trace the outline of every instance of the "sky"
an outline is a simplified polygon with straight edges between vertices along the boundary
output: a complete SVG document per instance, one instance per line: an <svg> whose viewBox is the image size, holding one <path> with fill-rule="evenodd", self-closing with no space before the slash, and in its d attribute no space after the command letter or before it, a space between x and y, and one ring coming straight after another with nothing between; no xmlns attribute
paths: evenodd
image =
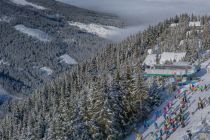
<svg viewBox="0 0 210 140"><path fill-rule="evenodd" d="M95 11L100 12L110 13L118 16L122 18L128 26L126 28L119 30L118 34L115 34L115 36L110 36L110 38L112 38L117 41L120 41L132 34L135 34L145 29L150 25L154 25L161 21L165 20L166 18L173 17L182 13L185 13L199 15L210 15L210 0L56 0L58 1L73 5L79 7Z"/></svg>
<svg viewBox="0 0 210 140"><path fill-rule="evenodd" d="M191 14L191 13L203 15L205 14L210 15L210 0L56 0L59 1L64 2L80 7L96 11L103 12L111 13L119 16L124 19L131 25L147 25L151 24L152 25L157 23L160 21L169 17L173 17L177 14L183 13L187 13Z"/></svg>

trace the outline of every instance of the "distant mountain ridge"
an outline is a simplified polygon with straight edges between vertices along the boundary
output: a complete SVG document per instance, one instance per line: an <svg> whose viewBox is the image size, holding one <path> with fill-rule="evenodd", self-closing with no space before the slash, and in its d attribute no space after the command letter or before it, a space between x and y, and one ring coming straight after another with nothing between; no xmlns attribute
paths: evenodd
<svg viewBox="0 0 210 140"><path fill-rule="evenodd" d="M66 71L67 69L71 69L73 65L87 59L110 43L112 42L106 38L102 38L96 35L85 32L76 27L72 26L67 23L70 21L79 22L87 24L91 23L122 27L124 23L122 20L115 16L107 14L94 12L89 10L78 8L74 6L68 5L52 0L0 0L0 60L4 60L6 64L1 64L0 71L0 85L11 94L16 95L23 93L29 93L38 86L54 78L59 74ZM68 56L68 58L74 60L74 63L62 63L60 59L64 55ZM48 75L41 69L45 67L52 72Z"/></svg>

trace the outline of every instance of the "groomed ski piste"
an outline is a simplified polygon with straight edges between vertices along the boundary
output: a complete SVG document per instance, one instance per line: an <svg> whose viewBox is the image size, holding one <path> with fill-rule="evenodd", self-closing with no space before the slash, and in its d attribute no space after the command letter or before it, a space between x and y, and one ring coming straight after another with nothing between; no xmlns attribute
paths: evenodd
<svg viewBox="0 0 210 140"><path fill-rule="evenodd" d="M155 109L149 116L147 120L142 123L139 128L125 139L128 140L210 140L210 99L209 101L210 93L210 73L207 72L207 67L210 63L210 59L205 62L201 64L201 70L195 75L200 78L198 80L194 80L190 83L181 87L175 92L169 95L169 93L165 93L165 99L163 104ZM198 109L199 98L201 99L204 106L203 109ZM184 108L182 108L183 100L184 96L187 100ZM189 139L189 133L193 135ZM181 109L183 113L180 113L180 107ZM183 118L180 121L179 118ZM196 90L191 90L194 88ZM203 88L206 86L206 89Z"/></svg>

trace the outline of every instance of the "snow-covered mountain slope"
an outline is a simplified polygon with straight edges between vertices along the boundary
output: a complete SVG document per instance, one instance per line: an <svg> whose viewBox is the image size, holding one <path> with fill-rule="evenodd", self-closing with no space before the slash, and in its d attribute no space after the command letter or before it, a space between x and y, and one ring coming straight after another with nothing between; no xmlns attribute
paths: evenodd
<svg viewBox="0 0 210 140"><path fill-rule="evenodd" d="M69 25L77 27L81 30L86 32L89 33L96 35L100 37L114 41L121 41L125 39L126 38L131 35L139 32L146 28L144 27L146 26L129 26L124 28L120 28L113 26L107 26L99 24L92 23L88 24L83 23L79 22L75 22L71 21L70 20Z"/></svg>
<svg viewBox="0 0 210 140"><path fill-rule="evenodd" d="M200 137L206 137L206 139L204 140L210 140L210 105L208 99L210 96L210 89L201 92L200 90L195 92L191 92L189 89L189 84L180 88L180 92L181 91L187 90L187 97L188 101L186 109L184 112L185 120L185 127L178 126L178 128L173 132L171 131L170 137L166 139L169 140L189 140L187 133L186 134L187 130L190 130L192 134L192 140L199 140ZM175 93L171 95L171 97L166 99L164 103L158 108L153 111L150 116L147 122L149 122L149 127L145 128L141 125L138 129L139 132L143 134L143 139L146 140L156 140L156 136L160 136L159 132L161 127L164 132L163 126L164 120L164 118L162 114L156 121L156 116L155 112L157 111L161 111L162 112L164 107L166 107L167 102L173 102L174 104L169 112L173 112L177 110L179 110L180 105L180 101L183 97L183 93L179 94L178 95L176 91ZM199 71L196 75L196 76L201 78L201 80L192 81L195 86L199 86L210 85L210 73L207 72L207 67L210 63L210 59L209 59L201 65L202 67L201 71ZM198 99L201 98L205 104L205 105L204 109L198 109ZM136 134L134 131L131 135L126 138L126 140L133 140L137 139ZM157 129L154 124L155 122L159 125ZM178 98L174 99L174 95L176 95L180 97ZM166 137L164 133L163 138L163 139Z"/></svg>
<svg viewBox="0 0 210 140"><path fill-rule="evenodd" d="M92 34L94 34L100 37L104 38L108 38L109 36L117 34L117 32L119 29L119 28L112 26L108 26L97 24L92 23L90 24L86 24L78 22L73 22L71 21L70 20L69 25L79 27L80 29Z"/></svg>
<svg viewBox="0 0 210 140"><path fill-rule="evenodd" d="M10 1L18 5L27 6L31 6L37 9L42 10L48 9L42 6L38 5L37 5L33 3L29 2L25 0L12 0Z"/></svg>
<svg viewBox="0 0 210 140"><path fill-rule="evenodd" d="M68 55L69 54L65 54L61 56L60 57L61 61L60 59L61 64L63 61L64 63L74 65L72 64L77 64L77 61L73 58Z"/></svg>
<svg viewBox="0 0 210 140"><path fill-rule="evenodd" d="M16 24L15 29L23 33L35 38L40 40L41 41L46 42L51 41L51 37L48 37L50 36L46 33L38 29L35 29L27 27L25 25L19 24L21 25L17 25Z"/></svg>

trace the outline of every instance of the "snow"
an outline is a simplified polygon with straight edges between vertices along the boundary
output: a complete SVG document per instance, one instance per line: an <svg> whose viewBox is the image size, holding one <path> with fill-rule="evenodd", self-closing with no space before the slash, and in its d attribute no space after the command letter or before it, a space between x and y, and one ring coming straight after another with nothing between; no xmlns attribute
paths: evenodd
<svg viewBox="0 0 210 140"><path fill-rule="evenodd" d="M171 23L170 27L175 27L179 25L178 23Z"/></svg>
<svg viewBox="0 0 210 140"><path fill-rule="evenodd" d="M186 52L177 53L171 52L163 52L160 56L160 62L158 63L163 64L165 64L166 61L170 61L174 62L172 61L176 60L176 62L178 62L182 60L185 56L186 54ZM149 56L148 54L146 58L143 63L144 64L145 64L149 66L154 66L156 63L156 58L157 54L149 54Z"/></svg>
<svg viewBox="0 0 210 140"><path fill-rule="evenodd" d="M12 18L11 18L7 16L3 16L1 17L0 18L0 22L5 22L9 23L10 22Z"/></svg>
<svg viewBox="0 0 210 140"><path fill-rule="evenodd" d="M192 31L191 30L186 32L186 36L188 36L192 34Z"/></svg>
<svg viewBox="0 0 210 140"><path fill-rule="evenodd" d="M191 130L192 134L192 140L199 140L200 135L204 133L203 132L208 130L208 134L205 136L208 137L204 140L210 140L210 106L208 103L208 99L210 96L210 89L206 91L200 92L202 91L191 92L191 91L186 94L187 96L188 102L187 106L188 106L185 112L186 116L185 122L186 126L182 128L182 127L179 126L170 136L167 140L188 140L186 133L187 130ZM150 126L146 129L142 126L142 124L138 127L138 131L142 133L143 135L144 140L156 140L155 136L151 134L160 131L156 129L154 125L155 117L155 113L158 109L158 111L162 111L168 101L173 101L174 105L173 104L172 110L179 108L180 102L180 97L179 97L175 99L173 95L177 95L182 96L184 90L188 90L190 86L188 85L184 86L180 88L180 94L177 94L175 91L169 98L165 98L165 102L159 107L154 110L149 116L149 120L147 121L151 122ZM197 85L209 85L210 83L210 73L206 73L206 68L209 64L210 63L210 59L205 62L201 64L201 71L199 71L196 75L198 78L199 76L201 80L195 80L191 82L196 86ZM198 100L199 97L204 101L205 105L204 109L197 110L197 106ZM161 114L161 116L157 118L156 123L160 126L164 120L163 116ZM134 131L133 133L126 138L124 139L129 140L135 140L136 138ZM164 136L165 138L165 133Z"/></svg>
<svg viewBox="0 0 210 140"><path fill-rule="evenodd" d="M144 64L150 66L154 66L156 63L156 56L158 55L154 54L149 54L149 56L148 54L146 58L143 63Z"/></svg>
<svg viewBox="0 0 210 140"><path fill-rule="evenodd" d="M189 22L189 26L191 27L195 26L196 27L200 27L201 26L201 22L200 21L197 21L193 22Z"/></svg>
<svg viewBox="0 0 210 140"><path fill-rule="evenodd" d="M119 28L112 26L108 26L97 24L92 23L88 24L86 24L78 22L74 22L70 21L69 24L69 25L79 27L80 29L92 34L96 35L103 38L108 38L108 36L112 35L117 34L117 30L119 30Z"/></svg>
<svg viewBox="0 0 210 140"><path fill-rule="evenodd" d="M40 70L48 75L48 76L52 74L53 72L53 70L48 67L43 67L41 68L40 69Z"/></svg>
<svg viewBox="0 0 210 140"><path fill-rule="evenodd" d="M184 45L185 41L186 40L181 40L179 46L180 46Z"/></svg>
<svg viewBox="0 0 210 140"><path fill-rule="evenodd" d="M44 7L39 5L34 4L25 0L12 0L10 1L18 5L27 6L31 6L35 8L41 10L43 10L48 9Z"/></svg>
<svg viewBox="0 0 210 140"><path fill-rule="evenodd" d="M78 27L81 30L85 32L99 36L99 37L107 39L111 41L117 42L122 41L131 35L139 33L139 32L144 30L147 26L145 25L132 26L128 26L123 28L119 28L114 26L108 26L100 24L93 23L87 24L79 22L71 21L69 21L69 25L72 26Z"/></svg>
<svg viewBox="0 0 210 140"><path fill-rule="evenodd" d="M10 64L2 59L0 61L0 65L8 65Z"/></svg>
<svg viewBox="0 0 210 140"><path fill-rule="evenodd" d="M21 32L37 39L41 41L46 42L51 41L51 37L48 37L50 36L46 33L38 29L35 29L24 26L26 25L19 24L21 25L17 25L16 24L15 29Z"/></svg>
<svg viewBox="0 0 210 140"><path fill-rule="evenodd" d="M152 54L153 50L152 52L152 49L148 49L148 51L147 51L149 55Z"/></svg>
<svg viewBox="0 0 210 140"><path fill-rule="evenodd" d="M71 65L77 64L77 61L73 58L68 55L69 54L65 54L61 56L60 57L61 61L59 62L63 62L67 64L73 64Z"/></svg>
<svg viewBox="0 0 210 140"><path fill-rule="evenodd" d="M167 61L172 61L172 63L175 59L177 63L178 62L180 61L185 57L186 53L186 52L177 53L171 52L164 52L161 54L160 63L161 64L163 64Z"/></svg>

